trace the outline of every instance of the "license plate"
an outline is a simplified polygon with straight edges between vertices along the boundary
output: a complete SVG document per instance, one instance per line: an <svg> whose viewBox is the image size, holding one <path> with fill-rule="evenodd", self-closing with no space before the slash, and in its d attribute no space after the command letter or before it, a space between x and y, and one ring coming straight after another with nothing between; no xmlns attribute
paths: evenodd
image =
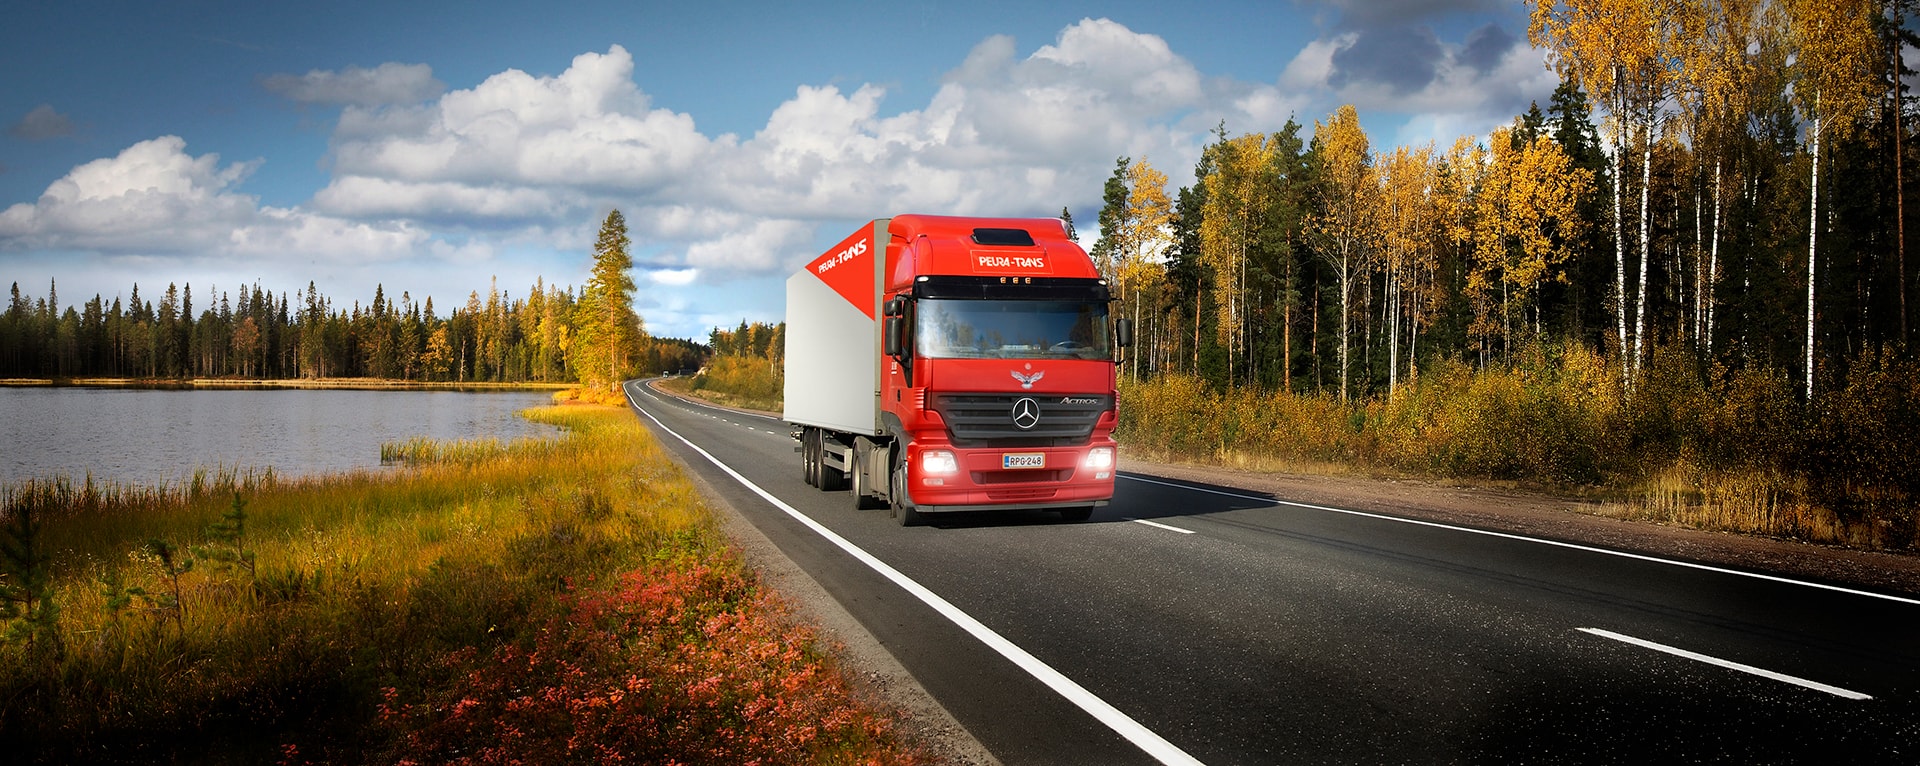
<svg viewBox="0 0 1920 766"><path fill-rule="evenodd" d="M1045 467L1045 453L1005 453L1003 457L1003 469L1029 469Z"/></svg>

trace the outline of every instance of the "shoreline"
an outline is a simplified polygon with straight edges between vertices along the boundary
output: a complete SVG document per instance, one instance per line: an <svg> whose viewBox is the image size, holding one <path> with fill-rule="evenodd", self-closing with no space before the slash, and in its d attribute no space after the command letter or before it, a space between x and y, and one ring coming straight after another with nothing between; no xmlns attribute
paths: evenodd
<svg viewBox="0 0 1920 766"><path fill-rule="evenodd" d="M153 390L344 390L481 392L504 391L559 391L577 387L577 383L541 382L461 382L358 378L239 379L223 378L157 379L153 378L0 378L0 388L123 388Z"/></svg>

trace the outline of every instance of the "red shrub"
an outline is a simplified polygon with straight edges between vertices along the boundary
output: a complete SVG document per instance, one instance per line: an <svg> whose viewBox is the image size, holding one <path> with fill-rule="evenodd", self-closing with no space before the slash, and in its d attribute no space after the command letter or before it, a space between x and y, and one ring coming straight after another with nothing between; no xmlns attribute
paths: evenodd
<svg viewBox="0 0 1920 766"><path fill-rule="evenodd" d="M813 633L788 621L782 607L735 568L682 559L624 575L615 591L577 594L543 625L531 647L502 646L484 658L471 648L444 658L456 672L453 687L408 706L390 689L382 717L401 732L403 762L474 764L553 763L910 763L925 760L896 741L886 718L857 704L840 676L815 649Z"/></svg>

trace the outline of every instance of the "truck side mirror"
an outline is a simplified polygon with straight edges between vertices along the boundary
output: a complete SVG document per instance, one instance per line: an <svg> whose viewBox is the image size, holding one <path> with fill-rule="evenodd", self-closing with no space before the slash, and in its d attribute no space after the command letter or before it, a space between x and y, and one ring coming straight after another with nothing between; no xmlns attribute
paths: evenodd
<svg viewBox="0 0 1920 766"><path fill-rule="evenodd" d="M897 359L903 355L904 347L903 337L905 328L905 317L897 315L890 315L885 318L883 337L883 350L886 355Z"/></svg>
<svg viewBox="0 0 1920 766"><path fill-rule="evenodd" d="M1118 347L1124 348L1132 346L1133 336L1133 324L1129 317L1119 317L1115 323L1115 342Z"/></svg>

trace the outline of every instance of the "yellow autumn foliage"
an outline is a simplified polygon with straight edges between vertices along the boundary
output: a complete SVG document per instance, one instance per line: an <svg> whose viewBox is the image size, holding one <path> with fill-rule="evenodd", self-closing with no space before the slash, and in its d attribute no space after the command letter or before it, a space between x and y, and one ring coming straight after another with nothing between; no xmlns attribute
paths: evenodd
<svg viewBox="0 0 1920 766"><path fill-rule="evenodd" d="M1342 402L1334 395L1214 388L1194 376L1168 375L1137 382L1122 379L1119 438L1125 452L1144 457L1315 473L1329 470L1379 472L1517 483L1615 499L1614 512L1673 523L1876 548L1920 546L1913 506L1920 497L1920 455L1908 442L1920 429L1920 363L1891 358L1860 360L1839 392L1810 406L1800 402L1786 373L1776 370L1702 369L1689 352L1657 347L1627 397L1615 361L1575 344L1529 343L1506 365L1479 371L1457 360L1432 363L1390 397Z"/></svg>

